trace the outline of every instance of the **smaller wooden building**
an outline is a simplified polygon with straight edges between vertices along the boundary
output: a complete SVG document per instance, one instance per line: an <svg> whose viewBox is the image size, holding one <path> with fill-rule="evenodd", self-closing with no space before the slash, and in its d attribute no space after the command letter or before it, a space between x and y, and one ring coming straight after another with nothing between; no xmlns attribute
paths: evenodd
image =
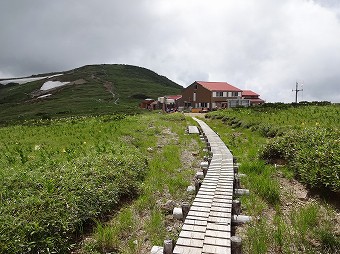
<svg viewBox="0 0 340 254"><path fill-rule="evenodd" d="M248 100L249 100L251 106L254 105L260 105L264 103L265 101L258 97L260 96L260 95L250 90L243 90L242 93L242 98Z"/></svg>

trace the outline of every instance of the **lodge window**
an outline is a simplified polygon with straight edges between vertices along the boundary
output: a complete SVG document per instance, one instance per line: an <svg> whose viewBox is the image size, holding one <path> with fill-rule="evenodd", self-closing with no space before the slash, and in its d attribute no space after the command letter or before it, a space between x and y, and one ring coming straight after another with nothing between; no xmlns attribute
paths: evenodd
<svg viewBox="0 0 340 254"><path fill-rule="evenodd" d="M216 97L223 97L223 92L216 92Z"/></svg>
<svg viewBox="0 0 340 254"><path fill-rule="evenodd" d="M204 108L208 107L208 103L206 102L201 102L200 105L200 107L206 107Z"/></svg>
<svg viewBox="0 0 340 254"><path fill-rule="evenodd" d="M238 92L232 92L232 97L237 97L238 96Z"/></svg>

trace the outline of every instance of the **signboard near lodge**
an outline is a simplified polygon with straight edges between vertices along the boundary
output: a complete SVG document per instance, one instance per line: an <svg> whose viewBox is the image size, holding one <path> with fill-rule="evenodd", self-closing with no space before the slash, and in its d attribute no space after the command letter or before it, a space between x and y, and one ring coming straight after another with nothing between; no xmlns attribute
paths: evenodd
<svg viewBox="0 0 340 254"><path fill-rule="evenodd" d="M221 108L228 108L240 106L247 106L264 103L264 101L260 99L258 94L248 90L245 91L244 96L242 90L225 82L212 82L196 81L186 88L183 89L181 98L184 108L198 108L207 109L211 110Z"/></svg>

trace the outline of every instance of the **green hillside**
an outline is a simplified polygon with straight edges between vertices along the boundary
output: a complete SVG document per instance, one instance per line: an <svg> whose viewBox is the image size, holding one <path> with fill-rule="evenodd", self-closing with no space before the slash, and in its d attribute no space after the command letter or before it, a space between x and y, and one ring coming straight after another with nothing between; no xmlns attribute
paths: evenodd
<svg viewBox="0 0 340 254"><path fill-rule="evenodd" d="M177 94L181 92L182 87L165 77L145 68L128 65L108 64L101 65L89 65L72 70L63 72L62 75L36 81L24 84L9 84L0 86L0 123L6 123L10 121L22 120L36 118L50 118L73 115L94 115L110 113L131 113L138 112L138 105L141 100L145 98L155 98L169 94ZM76 83L64 86L43 93L38 89L48 80L66 82L74 82ZM53 94L44 98L37 98L45 94ZM39 74L34 76L47 76L51 74Z"/></svg>

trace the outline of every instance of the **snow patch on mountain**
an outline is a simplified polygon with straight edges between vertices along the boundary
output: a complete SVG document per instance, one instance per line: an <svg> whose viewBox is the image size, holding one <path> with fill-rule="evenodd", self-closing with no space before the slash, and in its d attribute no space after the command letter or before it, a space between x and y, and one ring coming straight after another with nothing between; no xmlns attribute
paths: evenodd
<svg viewBox="0 0 340 254"><path fill-rule="evenodd" d="M67 82L53 81L48 81L44 83L40 89L41 90L45 91L46 90L52 89L58 87L63 86L71 82Z"/></svg>

